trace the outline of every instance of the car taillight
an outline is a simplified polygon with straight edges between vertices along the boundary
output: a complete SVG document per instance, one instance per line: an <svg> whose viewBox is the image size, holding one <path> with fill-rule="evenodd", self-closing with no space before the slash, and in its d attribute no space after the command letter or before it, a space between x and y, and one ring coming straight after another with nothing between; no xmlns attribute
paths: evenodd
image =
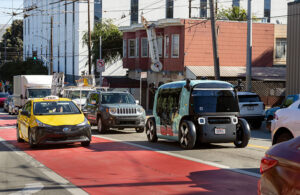
<svg viewBox="0 0 300 195"><path fill-rule="evenodd" d="M272 158L266 156L262 158L260 166L260 173L263 174L265 172L278 164L278 161Z"/></svg>

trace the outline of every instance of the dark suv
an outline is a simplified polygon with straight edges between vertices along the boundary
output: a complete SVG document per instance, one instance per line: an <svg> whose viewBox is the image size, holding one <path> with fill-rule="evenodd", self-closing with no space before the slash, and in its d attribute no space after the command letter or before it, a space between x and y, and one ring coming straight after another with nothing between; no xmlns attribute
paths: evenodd
<svg viewBox="0 0 300 195"><path fill-rule="evenodd" d="M126 128L135 128L137 132L143 132L145 124L145 118L146 118L144 109L139 105L137 105L135 99L130 93L126 92L104 92L93 92L88 95L85 107L82 111L85 113L86 117L92 125L97 125L99 133L102 133L106 130L113 128L123 129Z"/></svg>

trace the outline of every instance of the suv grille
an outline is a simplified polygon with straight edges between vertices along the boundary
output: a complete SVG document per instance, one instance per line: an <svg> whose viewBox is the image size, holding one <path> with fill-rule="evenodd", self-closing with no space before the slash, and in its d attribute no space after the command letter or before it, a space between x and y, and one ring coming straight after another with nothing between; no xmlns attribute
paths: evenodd
<svg viewBox="0 0 300 195"><path fill-rule="evenodd" d="M209 117L208 119L208 123L211 124L230 124L231 122L231 121L230 117Z"/></svg>
<svg viewBox="0 0 300 195"><path fill-rule="evenodd" d="M117 108L117 114L122 115L131 115L129 114L135 115L137 112L136 108Z"/></svg>

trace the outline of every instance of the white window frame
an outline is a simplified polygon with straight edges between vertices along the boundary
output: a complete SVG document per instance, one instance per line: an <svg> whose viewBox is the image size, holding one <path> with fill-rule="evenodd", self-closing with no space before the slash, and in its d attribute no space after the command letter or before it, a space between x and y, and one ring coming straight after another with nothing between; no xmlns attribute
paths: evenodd
<svg viewBox="0 0 300 195"><path fill-rule="evenodd" d="M158 49L159 57L162 58L163 56L163 43L164 39L163 41L163 36L158 36L157 39ZM158 41L161 40L161 42Z"/></svg>
<svg viewBox="0 0 300 195"><path fill-rule="evenodd" d="M180 54L180 49L179 51L180 47L180 35L178 34L172 34L172 38L171 49L171 57L174 58L179 58ZM174 54L174 37L178 37L178 45L177 49L178 49L178 56L176 55L175 57Z"/></svg>
<svg viewBox="0 0 300 195"><path fill-rule="evenodd" d="M168 58L169 56L169 48L170 40L169 35L165 35L164 40L164 58Z"/></svg>
<svg viewBox="0 0 300 195"><path fill-rule="evenodd" d="M141 57L143 58L147 58L148 56L149 51L148 46L148 39L146 38L141 38ZM144 54L143 51L144 47L143 49L143 42L146 42L147 46L146 48L147 50L147 54L146 55L142 55Z"/></svg>
<svg viewBox="0 0 300 195"><path fill-rule="evenodd" d="M276 38L275 54L275 58L279 60L283 60L286 59L287 53L287 39L285 38ZM279 56L277 55L280 49L282 49L285 51L283 56ZM283 48L283 42L285 42L285 46L284 44L285 47Z"/></svg>
<svg viewBox="0 0 300 195"><path fill-rule="evenodd" d="M136 57L139 57L139 38L136 38L136 46L135 44L136 49L135 53Z"/></svg>
<svg viewBox="0 0 300 195"><path fill-rule="evenodd" d="M127 40L125 39L123 39L123 58L127 58Z"/></svg>
<svg viewBox="0 0 300 195"><path fill-rule="evenodd" d="M135 58L136 50L135 43L136 45L136 40L134 39L128 39L128 58ZM131 52L130 43L131 41L134 45L132 49L133 49L133 55L131 55Z"/></svg>

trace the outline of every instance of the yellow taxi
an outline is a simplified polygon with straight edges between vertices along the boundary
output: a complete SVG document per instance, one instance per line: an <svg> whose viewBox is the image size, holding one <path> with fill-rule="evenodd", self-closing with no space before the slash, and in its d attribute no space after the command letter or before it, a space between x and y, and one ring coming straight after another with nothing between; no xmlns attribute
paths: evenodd
<svg viewBox="0 0 300 195"><path fill-rule="evenodd" d="M80 110L75 104L74 102L69 99L65 98L60 98L56 96L46 96L48 97L33 99L28 101L19 112L17 123L17 141L21 142L25 141L29 143L30 147L35 147L41 144L68 143L81 142L81 146L89 146L91 139L91 127L84 115Z"/></svg>

